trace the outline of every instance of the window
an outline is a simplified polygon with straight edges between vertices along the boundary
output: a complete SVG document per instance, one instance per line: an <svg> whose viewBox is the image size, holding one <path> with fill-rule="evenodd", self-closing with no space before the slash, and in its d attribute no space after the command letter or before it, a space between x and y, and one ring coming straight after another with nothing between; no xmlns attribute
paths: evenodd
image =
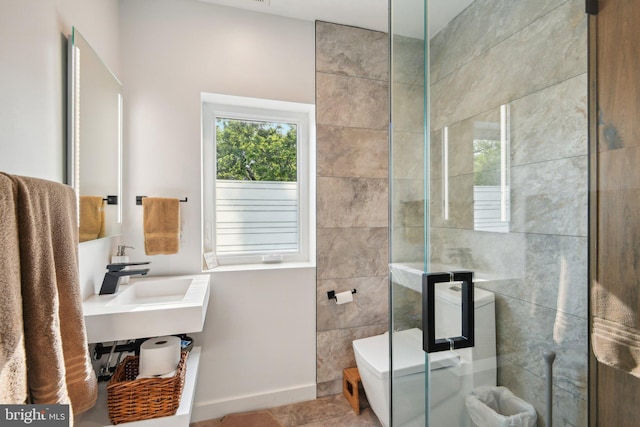
<svg viewBox="0 0 640 427"><path fill-rule="evenodd" d="M311 221L312 214L310 193L311 163L309 159L313 142L313 105L290 103L247 98L205 94L203 98L203 252L205 259L213 262L204 263L208 269L216 265L226 265L269 262L310 261Z"/></svg>

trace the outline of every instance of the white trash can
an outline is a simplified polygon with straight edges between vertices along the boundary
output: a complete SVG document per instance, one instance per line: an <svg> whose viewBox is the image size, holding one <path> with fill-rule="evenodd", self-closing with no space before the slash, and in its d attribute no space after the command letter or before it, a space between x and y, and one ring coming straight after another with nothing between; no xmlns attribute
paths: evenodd
<svg viewBox="0 0 640 427"><path fill-rule="evenodd" d="M535 427L537 423L537 415L533 406L527 402L514 395L508 388L501 386L483 386L475 389L472 394L466 397L465 404L469 415L475 427Z"/></svg>

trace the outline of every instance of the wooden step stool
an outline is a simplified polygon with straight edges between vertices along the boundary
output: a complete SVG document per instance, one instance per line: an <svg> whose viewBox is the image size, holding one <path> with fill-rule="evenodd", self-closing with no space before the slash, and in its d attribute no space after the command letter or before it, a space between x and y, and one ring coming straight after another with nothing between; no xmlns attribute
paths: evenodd
<svg viewBox="0 0 640 427"><path fill-rule="evenodd" d="M359 374L358 370L355 366L354 368L347 368L343 370L343 393L347 400L350 404L356 414L360 415L359 389L359 386L361 382L361 378Z"/></svg>

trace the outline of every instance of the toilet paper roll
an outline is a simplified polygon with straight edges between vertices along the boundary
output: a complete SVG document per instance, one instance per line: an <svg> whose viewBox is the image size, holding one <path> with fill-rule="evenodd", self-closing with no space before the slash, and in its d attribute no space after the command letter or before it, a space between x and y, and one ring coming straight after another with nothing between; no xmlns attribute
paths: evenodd
<svg viewBox="0 0 640 427"><path fill-rule="evenodd" d="M163 376L175 370L180 362L181 350L181 342L180 338L173 336L163 336L146 340L141 344L139 360L139 373L138 378Z"/></svg>
<svg viewBox="0 0 640 427"><path fill-rule="evenodd" d="M351 291L347 291L335 294L337 304L343 304L348 303L353 301L353 295Z"/></svg>

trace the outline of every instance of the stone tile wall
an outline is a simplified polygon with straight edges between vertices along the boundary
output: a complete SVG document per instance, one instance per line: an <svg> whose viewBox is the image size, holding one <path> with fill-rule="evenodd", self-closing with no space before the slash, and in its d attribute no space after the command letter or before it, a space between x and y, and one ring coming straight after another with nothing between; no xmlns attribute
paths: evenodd
<svg viewBox="0 0 640 427"><path fill-rule="evenodd" d="M498 381L535 406L540 416L545 413L545 376L543 351L554 350L557 354L554 370L554 425L587 426L587 132L587 24L583 1L577 0L477 0L431 41L432 129L431 159L441 158L441 132L446 125L449 129L449 183L450 189L449 220L442 216L442 169L435 167L431 170L431 262L450 268L472 269L484 280L476 285L495 292L499 362ZM511 132L510 167L511 220L509 233L474 232L472 205L473 169L471 149L473 127L479 123L496 122L501 104L509 104ZM545 426L541 416L537 426Z"/></svg>
<svg viewBox="0 0 640 427"><path fill-rule="evenodd" d="M355 366L352 340L382 333L388 329L388 81L388 34L324 22L316 23L316 103L317 125L317 380L319 396L342 393L342 369ZM353 303L337 305L326 297L329 290L339 292L357 288Z"/></svg>

